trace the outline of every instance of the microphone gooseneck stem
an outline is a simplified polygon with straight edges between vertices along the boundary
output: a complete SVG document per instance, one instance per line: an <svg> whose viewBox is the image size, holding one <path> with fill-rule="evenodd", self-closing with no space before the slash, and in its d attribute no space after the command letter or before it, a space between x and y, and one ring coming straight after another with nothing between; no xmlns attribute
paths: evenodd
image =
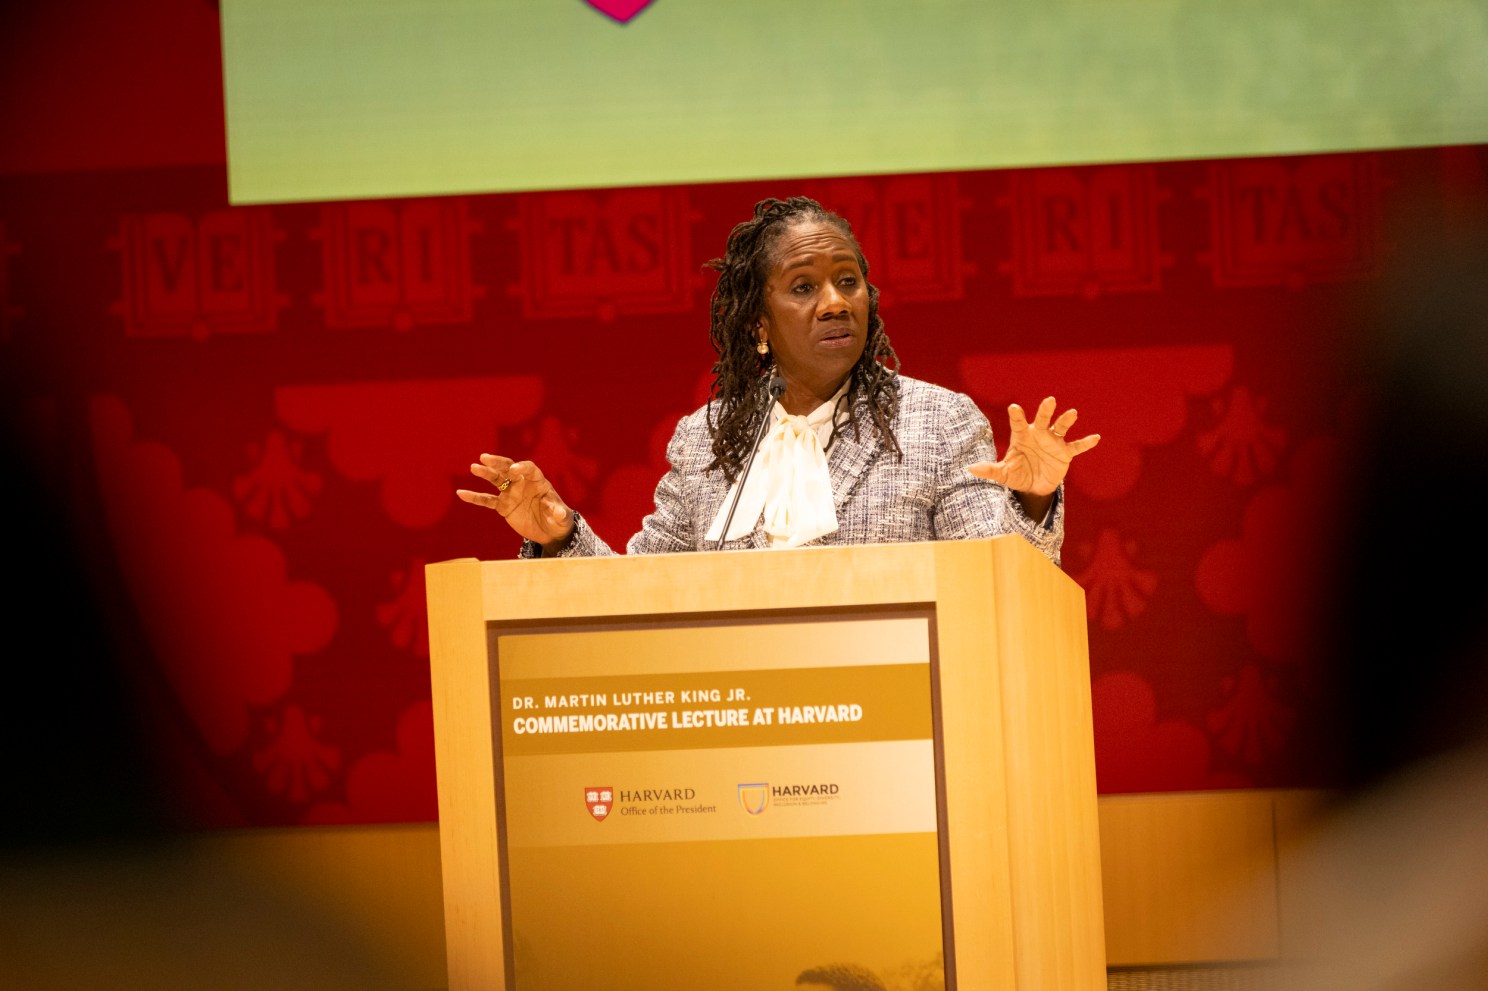
<svg viewBox="0 0 1488 991"><path fill-rule="evenodd" d="M733 500L714 548L720 551L727 539L727 535L744 490L744 485L764 434L771 419L771 412L774 404L785 392L785 380L777 373L772 371L769 379L760 423L738 481Z"/></svg>

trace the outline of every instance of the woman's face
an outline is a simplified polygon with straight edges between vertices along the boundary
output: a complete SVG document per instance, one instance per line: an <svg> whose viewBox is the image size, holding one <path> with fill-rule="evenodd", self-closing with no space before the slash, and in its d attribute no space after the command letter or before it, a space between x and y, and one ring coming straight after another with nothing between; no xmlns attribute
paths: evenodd
<svg viewBox="0 0 1488 991"><path fill-rule="evenodd" d="M802 220L787 228L779 240L765 287L765 311L756 330L760 339L768 343L787 387L782 403L792 415L808 412L834 395L865 350L868 328L869 292L856 250L847 236L826 222Z"/></svg>

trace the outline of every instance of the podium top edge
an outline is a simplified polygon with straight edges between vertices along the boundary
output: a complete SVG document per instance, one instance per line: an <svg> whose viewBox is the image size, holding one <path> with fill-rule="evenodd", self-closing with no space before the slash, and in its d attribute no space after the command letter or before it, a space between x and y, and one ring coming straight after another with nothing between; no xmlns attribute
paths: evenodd
<svg viewBox="0 0 1488 991"><path fill-rule="evenodd" d="M948 588L996 571L1056 568L1018 535L1006 535L974 540L909 542L716 553L683 553L560 559L550 562L513 559L486 561L464 558L428 565L471 570L463 581L479 581L485 619L491 622L549 621L599 615L672 615L935 603Z"/></svg>
<svg viewBox="0 0 1488 991"><path fill-rule="evenodd" d="M797 548L750 548L732 549L723 553L708 551L688 551L634 555L618 553L612 555L545 559L526 559L515 557L485 558L470 556L443 559L427 563L425 567L441 565L477 562L485 566L512 567L528 567L540 561L545 564L554 561L570 565L582 563L588 565L600 562L650 562L668 560L715 560L725 556L730 562L767 556L798 555L854 555L891 549L903 553L934 553L936 549L955 548L989 547L1015 544L1034 554L1039 552L1017 534L1001 534L993 537L934 541L905 541L842 545L820 545Z"/></svg>

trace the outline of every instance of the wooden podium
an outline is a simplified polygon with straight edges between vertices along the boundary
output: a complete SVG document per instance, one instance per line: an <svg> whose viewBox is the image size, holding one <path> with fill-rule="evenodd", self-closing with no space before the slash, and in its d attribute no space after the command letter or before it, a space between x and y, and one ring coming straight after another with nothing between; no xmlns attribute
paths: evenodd
<svg viewBox="0 0 1488 991"><path fill-rule="evenodd" d="M1081 588L1017 536L989 540L542 561L452 560L426 568L440 835L449 975L451 991L524 990L514 975L506 815L521 795L507 795L503 768L502 635L520 633L529 670L542 667L544 636L619 629L662 630L681 624L705 644L710 630L781 627L787 643L807 643L813 622L909 617L927 632L942 919L946 986L967 991L986 989L1105 989L1106 982L1095 775L1084 596Z"/></svg>

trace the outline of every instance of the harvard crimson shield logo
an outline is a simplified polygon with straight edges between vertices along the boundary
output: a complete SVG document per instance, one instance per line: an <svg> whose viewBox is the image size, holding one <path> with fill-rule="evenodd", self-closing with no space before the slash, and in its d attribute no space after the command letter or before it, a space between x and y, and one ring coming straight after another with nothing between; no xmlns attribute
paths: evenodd
<svg viewBox="0 0 1488 991"><path fill-rule="evenodd" d="M591 786L584 789L586 807L593 818L597 821L603 821L609 814L612 802L613 789L608 786Z"/></svg>

